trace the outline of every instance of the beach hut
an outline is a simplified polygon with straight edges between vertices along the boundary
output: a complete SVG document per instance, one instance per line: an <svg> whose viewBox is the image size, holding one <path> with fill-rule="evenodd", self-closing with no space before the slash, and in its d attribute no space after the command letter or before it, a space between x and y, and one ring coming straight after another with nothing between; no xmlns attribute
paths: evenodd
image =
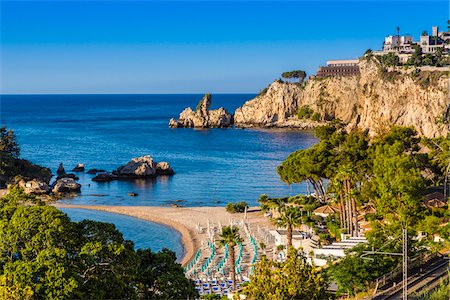
<svg viewBox="0 0 450 300"><path fill-rule="evenodd" d="M447 199L445 199L443 193L439 192L433 192L424 196L424 200L423 205L428 208L430 209L435 208L439 208L443 207L447 205Z"/></svg>
<svg viewBox="0 0 450 300"><path fill-rule="evenodd" d="M326 205L319 207L313 211L313 214L316 215L320 216L324 218L329 217L327 216L339 213L339 209L337 207L330 205Z"/></svg>

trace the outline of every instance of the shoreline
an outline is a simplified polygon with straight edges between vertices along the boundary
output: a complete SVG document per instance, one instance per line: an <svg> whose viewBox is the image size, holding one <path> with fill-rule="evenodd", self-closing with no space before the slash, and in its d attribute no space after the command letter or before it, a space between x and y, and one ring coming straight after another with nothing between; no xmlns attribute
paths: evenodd
<svg viewBox="0 0 450 300"><path fill-rule="evenodd" d="M226 211L225 207L220 206L216 207L173 207L151 206L123 206L101 205L80 205L53 203L52 205L57 208L65 208L84 209L102 211L135 217L144 220L161 224L169 227L180 233L183 247L183 256L179 261L183 267L193 259L198 249L202 248L210 237L205 229L209 227L218 227L229 224L244 221L244 217L247 224L255 229L259 227L272 227L271 223L264 217L259 207L251 207L246 216L242 213L231 214Z"/></svg>
<svg viewBox="0 0 450 300"><path fill-rule="evenodd" d="M84 205L56 204L51 204L57 208L63 208L84 209L101 211L129 216L144 220L164 225L176 231L180 234L180 237L183 248L183 256L180 260L180 264L184 266L187 263L194 257L196 249L200 248L200 244L194 233L184 225L176 221L167 218L161 217L143 210L139 211L138 209L146 207L134 206L129 207L127 206L106 206ZM131 210L126 208L133 208Z"/></svg>

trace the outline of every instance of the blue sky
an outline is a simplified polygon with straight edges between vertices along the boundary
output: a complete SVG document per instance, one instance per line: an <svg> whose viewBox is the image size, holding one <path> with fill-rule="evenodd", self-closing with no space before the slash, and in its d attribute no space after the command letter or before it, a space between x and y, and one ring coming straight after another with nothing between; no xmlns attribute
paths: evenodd
<svg viewBox="0 0 450 300"><path fill-rule="evenodd" d="M303 69L312 74L329 59L355 58L369 48L380 49L384 36L395 33L397 24L403 33L411 33L417 38L423 30L431 31L431 25L438 25L445 29L449 13L449 1L336 1L235 1L66 1L1 1L1 93L256 93L278 77L281 72L293 69Z"/></svg>

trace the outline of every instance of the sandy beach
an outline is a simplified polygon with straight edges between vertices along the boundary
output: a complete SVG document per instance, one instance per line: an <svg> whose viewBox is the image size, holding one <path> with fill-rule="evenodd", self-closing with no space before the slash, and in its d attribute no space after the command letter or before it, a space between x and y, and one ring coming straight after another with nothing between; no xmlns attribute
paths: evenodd
<svg viewBox="0 0 450 300"><path fill-rule="evenodd" d="M231 222L242 221L245 216L247 224L251 227L262 226L266 227L271 225L269 221L263 215L258 207L251 208L247 214L231 214L227 212L224 207L169 207L147 206L105 206L83 205L69 205L57 203L53 205L58 208L77 208L97 210L126 215L166 225L180 232L184 249L184 254L180 264L185 265L194 257L195 253L207 239L207 234L199 231L199 227L205 228L210 224L220 224L225 225Z"/></svg>

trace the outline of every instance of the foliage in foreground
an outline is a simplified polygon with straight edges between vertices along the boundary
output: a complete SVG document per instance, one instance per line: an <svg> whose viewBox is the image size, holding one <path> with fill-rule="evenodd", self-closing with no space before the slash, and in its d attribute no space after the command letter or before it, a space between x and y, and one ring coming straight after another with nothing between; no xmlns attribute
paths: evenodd
<svg viewBox="0 0 450 300"><path fill-rule="evenodd" d="M263 256L261 261L255 265L255 272L251 277L250 283L243 289L243 293L250 299L284 300L285 299L308 299L312 300L319 299L328 299L327 291L328 283L321 273L313 266L309 264L301 252L291 247L289 253L287 260L284 262L277 262L270 260Z"/></svg>
<svg viewBox="0 0 450 300"><path fill-rule="evenodd" d="M379 255L361 258L362 251L370 250L370 247L366 245L359 245L350 251L352 251L339 264L333 265L327 270L329 276L335 280L338 286L337 296L348 295L353 296L371 286L372 281L386 273L386 270L392 269L400 260L396 257Z"/></svg>
<svg viewBox="0 0 450 300"><path fill-rule="evenodd" d="M446 280L442 280L437 288L433 290L430 292L420 295L410 297L415 300L446 300L450 299L450 282L448 278Z"/></svg>
<svg viewBox="0 0 450 300"><path fill-rule="evenodd" d="M67 215L53 207L42 204L32 196L25 195L19 188L13 188L8 195L0 199L0 299L180 299L197 295L193 282L187 279L173 252L165 249L155 254L148 249L135 251L133 243L124 239L121 233L111 224L85 220L77 223L70 221Z"/></svg>
<svg viewBox="0 0 450 300"><path fill-rule="evenodd" d="M444 239L449 239L448 226L440 226L448 222L447 208L431 209L425 207L423 196L427 188L443 182L446 173L449 169L449 143L447 139L441 138L425 141L431 151L427 154L420 151L420 140L415 129L395 126L370 141L367 133L355 130L348 133L341 124L332 124L315 129L315 133L321 141L310 148L292 153L277 169L281 179L288 184L306 183L308 188L312 187L316 200L325 203L339 203L339 220L332 223L340 225L340 231L357 237L359 231L358 216L358 207L373 207L376 213L368 213L364 217L370 224L371 230L366 233L369 243L367 247L390 252L401 252L401 230L406 227L409 235L409 252L412 257L424 248L436 250L433 244L433 235L438 234ZM346 294L353 295L366 289L375 278L391 270L399 264L399 259L383 256L364 259L360 257L362 249L356 249L339 263L330 268L329 273L339 284L338 294ZM260 202L264 210L269 210L276 206L294 202L288 198L271 199L262 195ZM426 238L419 242L411 239L416 236L419 230L427 234ZM303 200L300 204L304 210L307 198L303 196Z"/></svg>

